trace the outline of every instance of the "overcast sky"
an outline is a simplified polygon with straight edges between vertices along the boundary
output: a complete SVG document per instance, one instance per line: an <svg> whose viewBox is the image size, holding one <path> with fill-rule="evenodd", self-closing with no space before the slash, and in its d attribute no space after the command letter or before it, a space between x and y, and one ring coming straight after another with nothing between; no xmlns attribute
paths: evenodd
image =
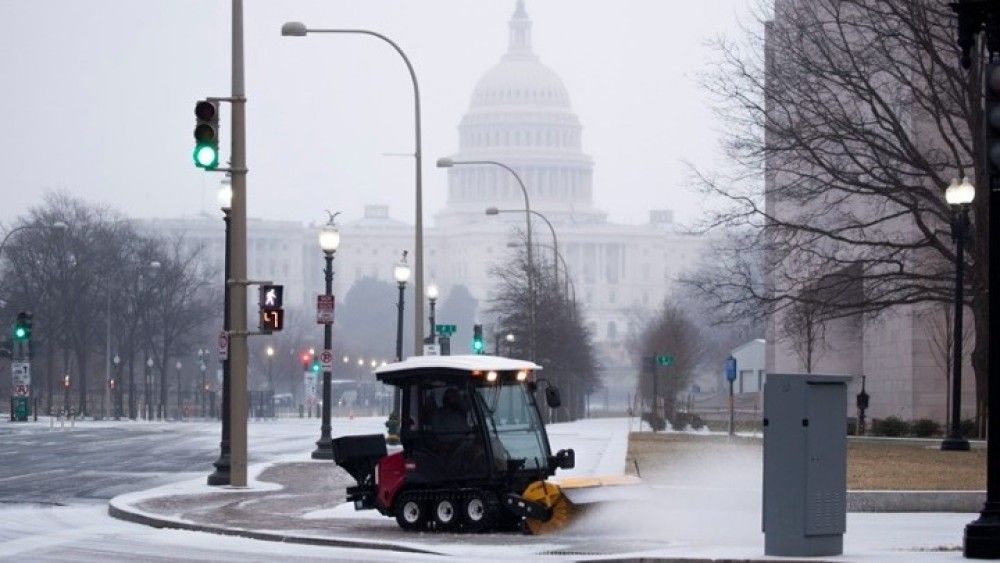
<svg viewBox="0 0 1000 563"><path fill-rule="evenodd" d="M446 203L446 173L434 167L436 158L457 151L457 128L476 82L506 51L507 25L515 0L247 0L245 5L248 112L249 215L306 222L322 220L324 208L343 211L347 219L359 217L365 203L389 203L393 217L413 221L413 160L382 155L413 151L412 91L406 70L396 53L378 40L359 36L280 37L281 23L297 19L312 27L360 27L379 31L395 39L412 59L421 85L424 117L425 212L428 219ZM230 94L230 2L222 0L0 0L0 220L6 223L40 202L45 190L57 189L114 206L137 217L189 215L213 209L220 174L195 169L191 160L194 101L204 96ZM649 208L673 208L681 219L695 219L701 206L683 161L708 169L719 164L718 124L696 80L714 58L706 41L723 34L738 37L740 21L747 21L747 0L527 0L535 52L562 77L584 128L583 147L595 160L595 203L619 222L643 222ZM223 159L228 153L228 111L222 115Z"/></svg>

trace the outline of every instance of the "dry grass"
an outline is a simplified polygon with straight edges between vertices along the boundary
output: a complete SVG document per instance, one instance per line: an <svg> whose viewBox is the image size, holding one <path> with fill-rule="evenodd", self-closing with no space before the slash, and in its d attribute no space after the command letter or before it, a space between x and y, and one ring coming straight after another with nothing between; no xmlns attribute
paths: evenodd
<svg viewBox="0 0 1000 563"><path fill-rule="evenodd" d="M986 450L974 450L970 452L942 452L934 445L858 442L851 441L848 446L848 488L854 490L984 490L986 482ZM761 443L758 439L737 439L734 443L724 436L702 436L686 434L655 434L645 432L631 434L628 448L629 470L634 473L633 460L637 461L641 475L678 484L700 479L698 474L713 466L730 465L733 473L750 474L751 479L759 479Z"/></svg>

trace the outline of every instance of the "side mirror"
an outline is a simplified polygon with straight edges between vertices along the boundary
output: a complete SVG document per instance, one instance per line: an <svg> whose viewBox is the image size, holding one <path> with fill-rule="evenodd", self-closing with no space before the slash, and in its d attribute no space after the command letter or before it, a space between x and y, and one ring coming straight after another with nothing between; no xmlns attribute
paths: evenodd
<svg viewBox="0 0 1000 563"><path fill-rule="evenodd" d="M545 390L546 404L551 408L557 408L561 406L561 400L559 390L555 387L551 385L548 385Z"/></svg>
<svg viewBox="0 0 1000 563"><path fill-rule="evenodd" d="M572 449L564 449L558 451L550 460L550 465L562 469L571 469L575 467L575 451Z"/></svg>

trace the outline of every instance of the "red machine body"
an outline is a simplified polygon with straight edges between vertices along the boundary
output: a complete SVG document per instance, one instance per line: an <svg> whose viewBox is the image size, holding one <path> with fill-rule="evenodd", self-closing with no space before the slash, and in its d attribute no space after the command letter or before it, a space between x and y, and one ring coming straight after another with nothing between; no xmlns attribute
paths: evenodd
<svg viewBox="0 0 1000 563"><path fill-rule="evenodd" d="M380 460L377 467L377 502L380 512L391 514L393 505L396 495L402 487L407 471L406 462L401 451L388 455Z"/></svg>

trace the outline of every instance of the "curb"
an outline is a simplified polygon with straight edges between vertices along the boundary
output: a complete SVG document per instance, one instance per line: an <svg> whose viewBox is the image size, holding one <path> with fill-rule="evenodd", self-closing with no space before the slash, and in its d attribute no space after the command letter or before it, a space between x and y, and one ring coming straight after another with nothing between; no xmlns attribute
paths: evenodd
<svg viewBox="0 0 1000 563"><path fill-rule="evenodd" d="M108 515L117 519L160 529L174 529L210 533L221 535L242 537L250 539L294 544L335 547L434 555L447 555L443 553L390 543L382 543L359 540L297 536L275 533L205 525L153 516L135 511L130 511L115 504L112 498L108 506Z"/></svg>
<svg viewBox="0 0 1000 563"><path fill-rule="evenodd" d="M960 491L956 490L928 491L856 490L847 492L848 512L877 512L888 513L911 512L941 512L974 513L981 510L986 500L986 491Z"/></svg>

